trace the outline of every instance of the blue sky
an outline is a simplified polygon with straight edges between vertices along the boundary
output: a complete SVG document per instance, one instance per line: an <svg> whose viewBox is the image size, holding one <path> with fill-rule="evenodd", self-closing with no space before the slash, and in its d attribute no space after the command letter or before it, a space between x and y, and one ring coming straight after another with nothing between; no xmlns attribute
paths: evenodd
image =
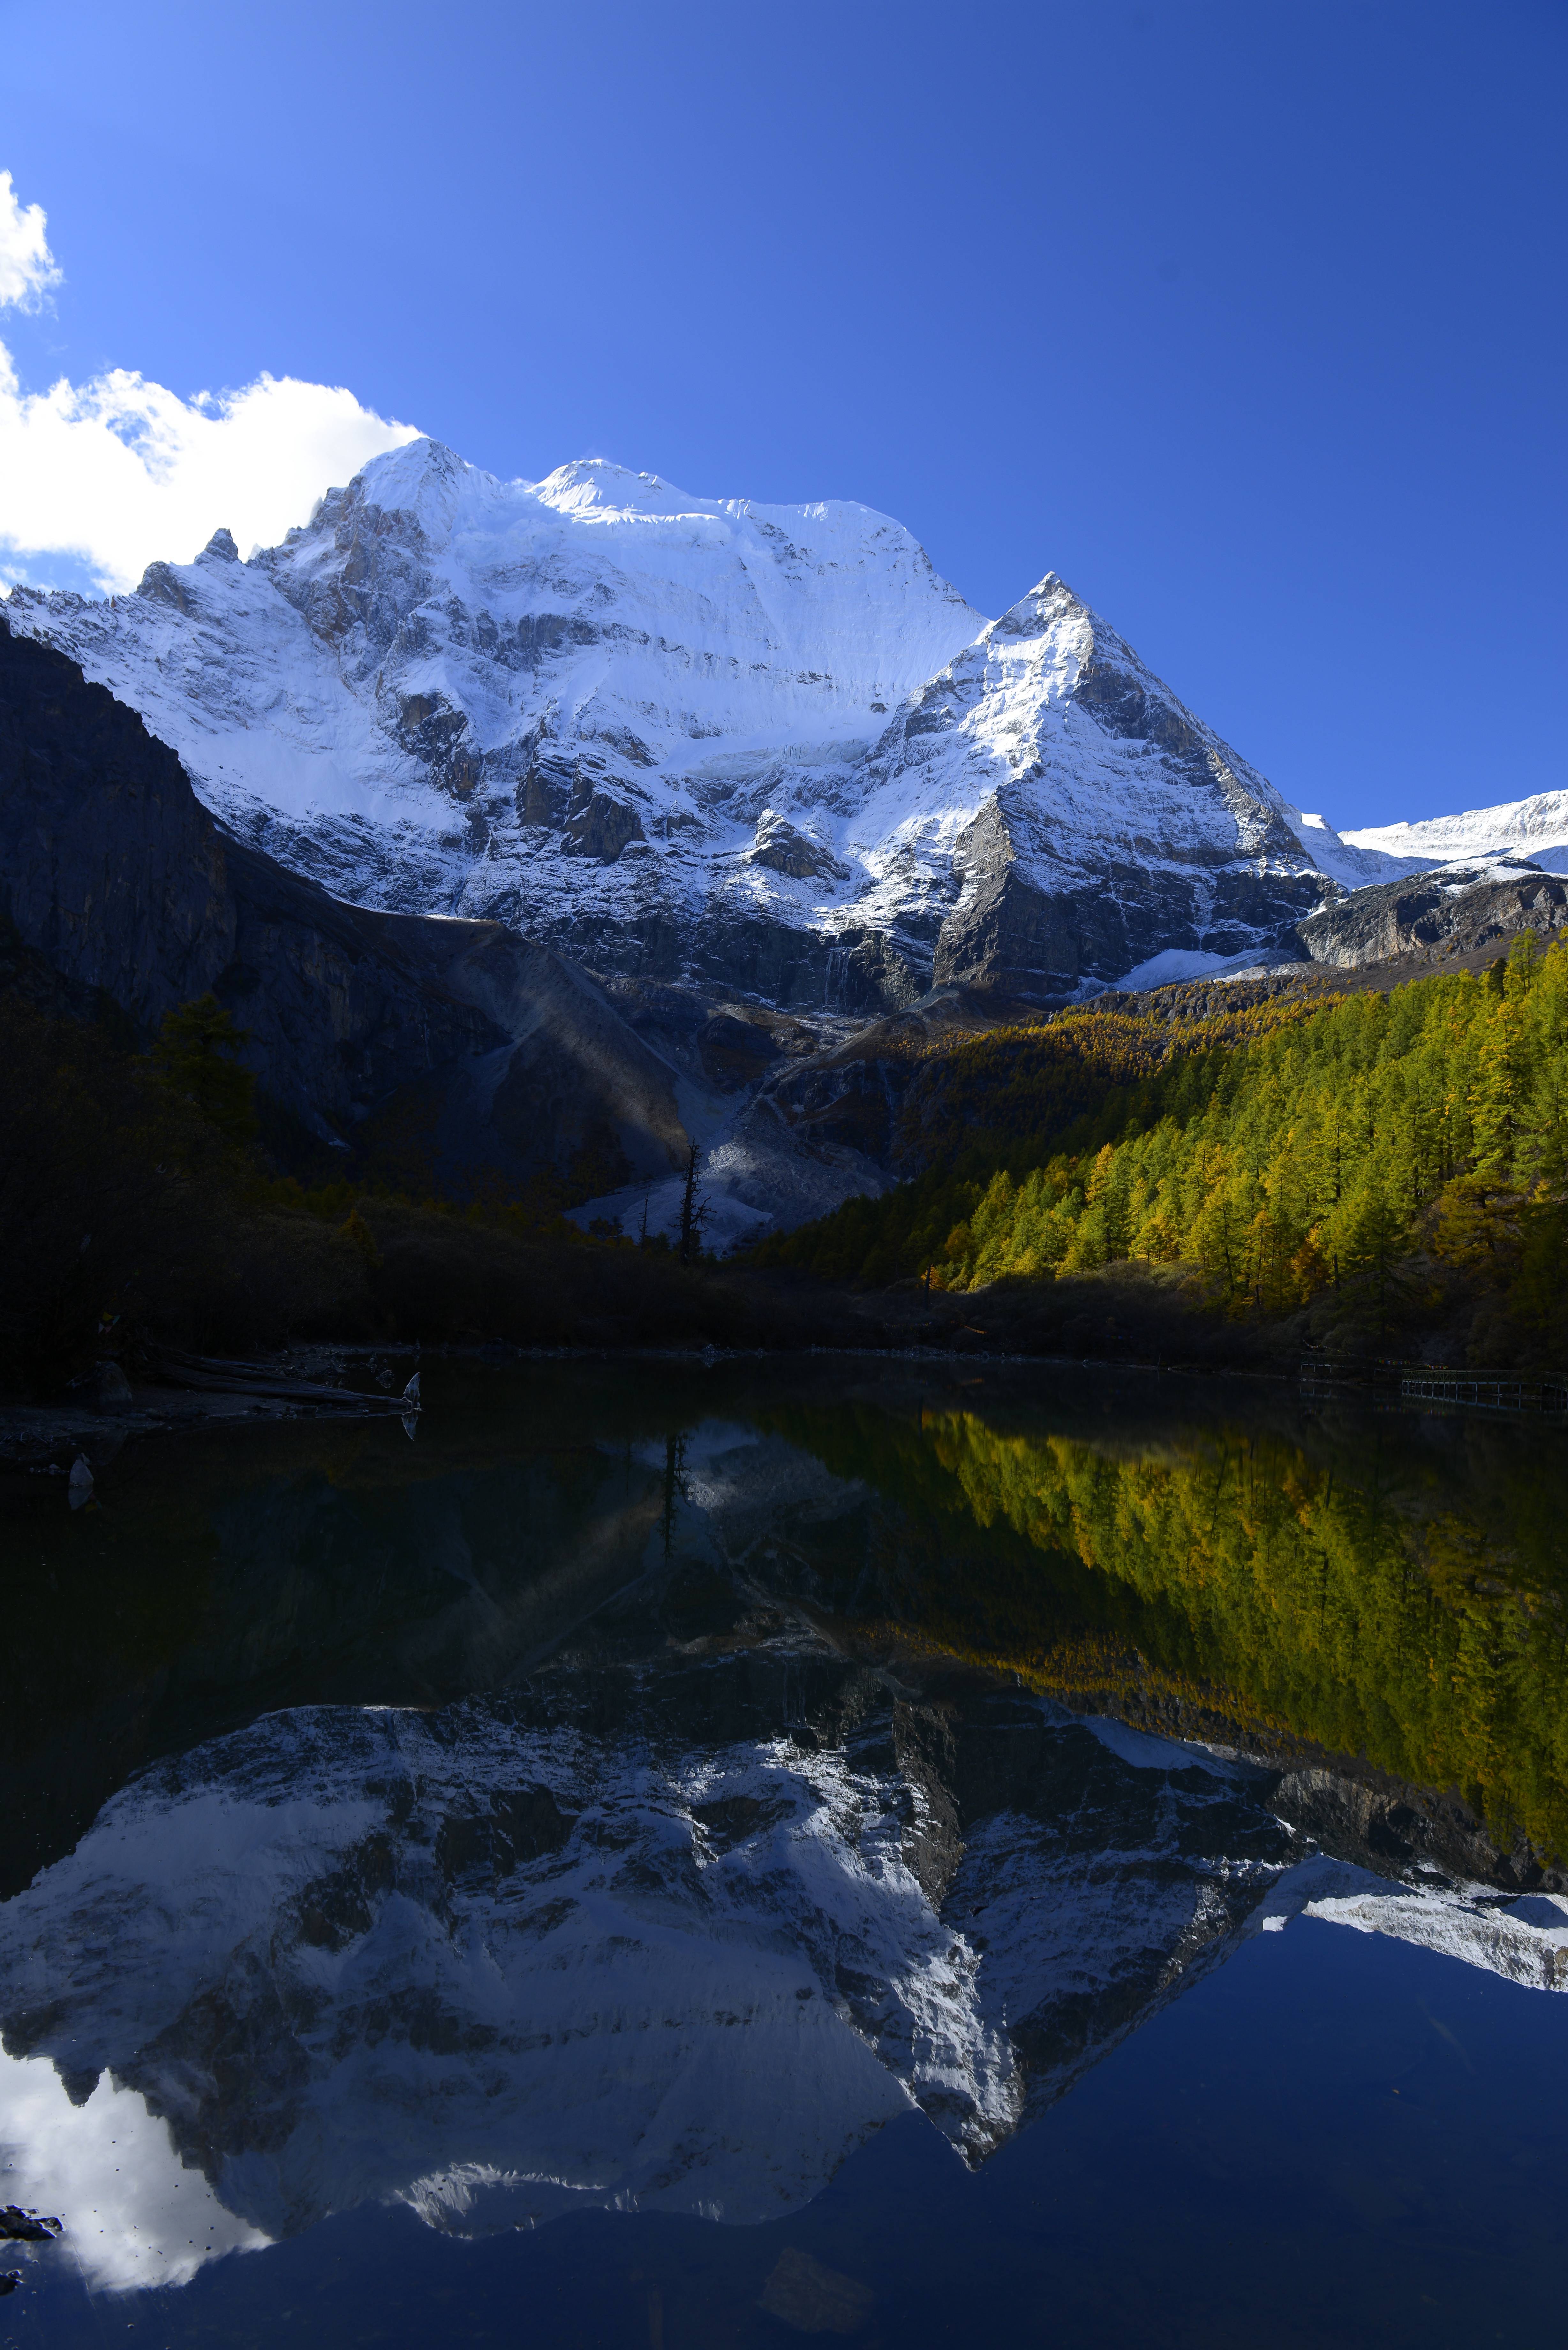
<svg viewBox="0 0 1568 2350"><path fill-rule="evenodd" d="M1297 801L1345 826L1438 814L1565 786L1558 707L1563 681L1564 144L1568 9L1521 0L1489 5L1119 5L649 6L179 5L0 0L0 158L22 205L41 205L62 280L35 309L0 314L22 394L128 369L185 400L281 375L350 390L370 411L427 430L487 469L537 478L570 456L604 453L706 495L854 496L898 516L971 601L995 613L1054 567L1109 618L1187 701ZM23 576L78 578L69 555L34 555Z"/></svg>

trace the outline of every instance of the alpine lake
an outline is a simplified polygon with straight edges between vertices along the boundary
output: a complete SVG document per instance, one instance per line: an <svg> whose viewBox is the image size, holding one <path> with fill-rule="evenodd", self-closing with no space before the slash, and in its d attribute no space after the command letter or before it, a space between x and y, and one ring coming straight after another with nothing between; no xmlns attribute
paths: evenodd
<svg viewBox="0 0 1568 2350"><path fill-rule="evenodd" d="M420 1417L223 1426L127 1444L76 1508L59 1478L9 1476L0 1880L0 2202L10 2207L0 2337L57 2350L128 2345L504 2345L702 2350L836 2339L876 2345L1467 2345L1558 2339L1563 2325L1568 2084L1568 1437L1560 1424L1318 1400L1268 1382L874 1358L483 1361L424 1358Z"/></svg>

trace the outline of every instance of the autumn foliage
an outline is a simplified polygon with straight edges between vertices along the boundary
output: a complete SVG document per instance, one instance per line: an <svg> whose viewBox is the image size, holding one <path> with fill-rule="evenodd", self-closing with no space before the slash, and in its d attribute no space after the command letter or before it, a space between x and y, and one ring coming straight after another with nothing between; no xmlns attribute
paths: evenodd
<svg viewBox="0 0 1568 2350"><path fill-rule="evenodd" d="M1008 1069L989 1131L975 1087L987 1058L973 1047L960 1056L950 1092L961 1107L953 1127L982 1137L880 1201L858 1201L771 1248L771 1260L870 1284L928 1272L936 1286L968 1292L1007 1278L1046 1281L1129 1262L1187 1268L1215 1304L1233 1314L1287 1316L1330 1290L1357 1298L1363 1322L1375 1332L1434 1268L1505 1288L1513 1311L1539 1326L1555 1311L1568 1219L1568 945L1541 952L1528 933L1489 972L1428 978L1384 993L1260 1007L1239 1036L1118 1013L1095 1035L1093 1013L1040 1032L1034 1069ZM1094 1110L1066 1116L1091 1051L1110 1079ZM1147 1073L1117 1078L1141 1059Z"/></svg>

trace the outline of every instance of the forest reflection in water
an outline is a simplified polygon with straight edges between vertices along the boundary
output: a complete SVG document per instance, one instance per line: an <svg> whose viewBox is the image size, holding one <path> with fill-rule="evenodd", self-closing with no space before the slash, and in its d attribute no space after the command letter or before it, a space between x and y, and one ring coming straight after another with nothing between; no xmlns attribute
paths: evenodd
<svg viewBox="0 0 1568 2350"><path fill-rule="evenodd" d="M32 1759L50 1755L53 1806L74 1773L98 1794L137 1762L279 1703L429 1703L498 1684L670 1548L698 1543L807 1600L845 1636L1019 1672L1033 1686L1192 1734L1299 1742L1465 1800L1507 1845L1521 1835L1544 1856L1568 1851L1568 1439L1556 1425L1308 1406L1270 1387L1089 1375L915 1373L901 1365L792 1371L724 1363L711 1370L560 1365L507 1372L438 1366L419 1444L383 1426L257 1430L140 1450L107 1475L103 1511L70 1519L42 1481L11 1480L7 1516L36 1604L13 1655L5 1762L26 1784ZM714 1427L778 1440L836 1481L835 1507L795 1506L774 1457L733 1455L718 1510L699 1503ZM26 1829L14 1806L1 1869L28 1874Z"/></svg>
<svg viewBox="0 0 1568 2350"><path fill-rule="evenodd" d="M892 1507L877 1563L888 1617L950 1653L1020 1672L1033 1686L1194 1734L1312 1746L1464 1800L1509 1847L1522 1840L1553 1859L1568 1852L1568 1451L1561 1429L1397 1414L1269 1412L1233 1394L1210 1418L1085 1430L1083 1409L1058 1409L1054 1427L1004 1395L989 1409L984 1396L922 1407L914 1424L875 1409L784 1413L776 1423L843 1474L866 1476Z"/></svg>
<svg viewBox="0 0 1568 2350"><path fill-rule="evenodd" d="M15 2200L65 2199L88 2282L130 2293L213 2275L224 2251L307 2238L335 2212L396 2205L444 2238L514 2230L597 2207L773 2227L812 2208L891 2122L916 2112L982 2178L1008 2142L1228 1958L1293 1918L1338 1922L1534 1993L1568 1981L1563 1439L1555 1430L1305 1409L1287 1391L1125 1378L743 1363L427 1367L419 1440L384 1426L281 1428L130 1452L99 1476L100 1507L74 1516L41 1480L11 1488L8 1520L34 1602L11 1656L0 1914L0 2121ZM753 2280L714 2342L791 2324ZM875 2332L873 2289L842 2264L818 2294ZM110 2151L132 2137L144 2148L130 2201ZM28 2287L48 2285L44 2251L26 2253Z"/></svg>

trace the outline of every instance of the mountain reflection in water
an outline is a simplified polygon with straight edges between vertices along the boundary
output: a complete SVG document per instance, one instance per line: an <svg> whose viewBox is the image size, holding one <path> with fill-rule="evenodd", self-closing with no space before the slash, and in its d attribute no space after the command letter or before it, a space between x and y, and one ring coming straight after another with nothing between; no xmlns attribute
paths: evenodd
<svg viewBox="0 0 1568 2350"><path fill-rule="evenodd" d="M59 2210L84 2275L110 2289L183 2281L216 2254L296 2235L352 2207L399 2201L449 2235L514 2228L594 2205L755 2224L803 2207L891 2118L920 2111L971 2168L1242 1941L1303 1913L1422 1945L1528 1987L1568 1988L1568 1781L1560 1440L1472 1422L1303 1416L1291 1400L1233 1393L1185 1401L1164 1381L966 1380L910 1371L562 1367L492 1373L433 1365L419 1443L381 1427L271 1430L129 1454L100 1477L100 1509L73 1518L57 1492L12 1492L15 1555L31 1560L32 1620L13 1646L0 1941L0 2126L11 2160L3 2199Z"/></svg>

